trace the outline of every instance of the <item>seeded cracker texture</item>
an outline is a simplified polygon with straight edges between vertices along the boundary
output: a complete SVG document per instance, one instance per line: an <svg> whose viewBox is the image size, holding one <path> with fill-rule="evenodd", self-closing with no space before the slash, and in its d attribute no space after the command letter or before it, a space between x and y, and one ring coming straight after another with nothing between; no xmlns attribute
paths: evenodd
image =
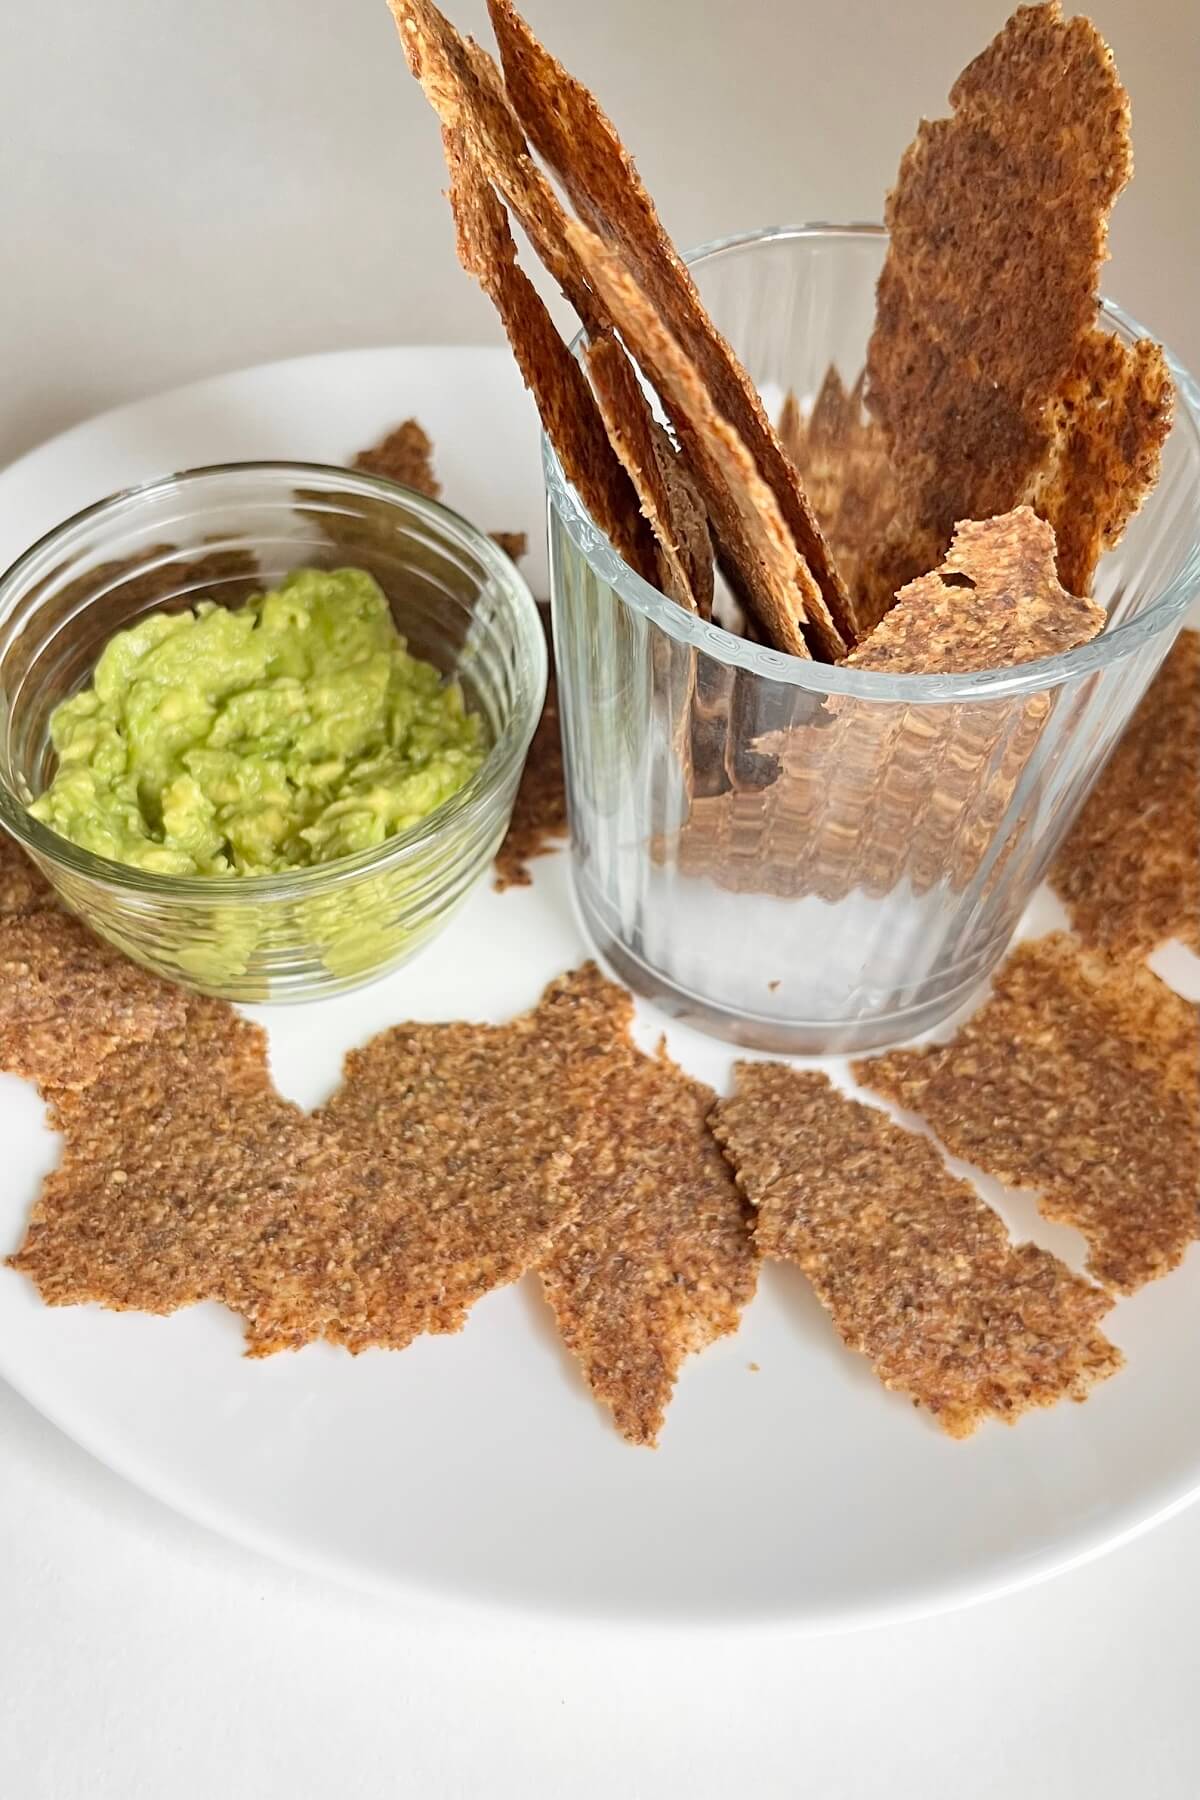
<svg viewBox="0 0 1200 1800"><path fill-rule="evenodd" d="M894 528L872 578L883 598L941 557L957 519L988 517L1028 501L1057 528L1059 578L1070 592L1087 594L1100 551L1112 546L1157 476L1161 444L1169 428L1172 390L1162 351L1151 343L1131 350L1098 329L1096 294L1106 246L1108 212L1132 172L1128 100L1106 45L1086 18L1063 19L1059 2L1018 8L990 46L968 66L951 90L952 116L921 124L888 201L889 250L878 288L876 322L868 353L869 400L885 429L903 496Z"/></svg>
<svg viewBox="0 0 1200 1800"><path fill-rule="evenodd" d="M106 1060L128 1043L145 1043L165 1027L181 1025L186 1007L180 990L150 975L98 939L66 912L48 910L23 916L7 917L0 926L0 1069L35 1082L44 1096L51 1099L65 1089L87 1089Z"/></svg>
<svg viewBox="0 0 1200 1800"><path fill-rule="evenodd" d="M984 522L964 521L957 526L952 546L940 568L911 582L897 594L896 604L848 660L854 666L891 674L961 673L1009 667L1076 648L1100 633L1107 615L1094 602L1069 595L1055 579L1055 533L1031 509L1024 507Z"/></svg>
<svg viewBox="0 0 1200 1800"><path fill-rule="evenodd" d="M646 522L657 511L636 462L623 466L608 437L591 391L535 290L520 269L499 194L512 209L537 254L593 337L603 333L607 323L565 237L566 216L553 186L533 160L495 64L477 44L461 37L430 0L389 0L411 69L442 123L460 263L480 282L502 319L521 372L565 472L594 521L634 570L673 593L670 564L660 571L653 534ZM629 425L635 443L651 429L649 406L639 388L626 385L623 398L639 415ZM674 596L691 607L695 601L682 590ZM686 485L689 479L680 465L675 480ZM683 528L671 526L671 538L679 538Z"/></svg>
<svg viewBox="0 0 1200 1800"><path fill-rule="evenodd" d="M1033 1189L1045 1216L1079 1228L1088 1243L1088 1269L1108 1287L1128 1293L1177 1266L1200 1227L1200 1012L1142 967L1114 964L1080 950L1063 934L1020 946L999 973L992 996L948 1044L895 1052L854 1065L861 1082L926 1119L949 1150L1011 1186Z"/></svg>
<svg viewBox="0 0 1200 1800"><path fill-rule="evenodd" d="M434 472L432 443L425 431L415 419L408 419L387 434L379 443L360 452L353 459L353 468L380 476L435 499L441 494L441 487Z"/></svg>
<svg viewBox="0 0 1200 1800"><path fill-rule="evenodd" d="M1051 872L1050 881L1068 909L1074 929L1090 944L1123 956L1144 957L1168 939L1178 939L1200 956L1200 632L1184 631L1169 654L1085 806Z"/></svg>
<svg viewBox="0 0 1200 1800"><path fill-rule="evenodd" d="M7 919L45 911L57 906L53 890L32 861L9 835L0 827L0 923Z"/></svg>
<svg viewBox="0 0 1200 1800"><path fill-rule="evenodd" d="M555 849L567 834L568 822L556 677L552 657L543 711L527 755L508 830L495 859L496 875L494 886L499 891L532 885L529 862ZM548 639L550 635L548 608L539 608Z"/></svg>
<svg viewBox="0 0 1200 1800"><path fill-rule="evenodd" d="M590 92L546 50L508 0L488 0L510 98L533 145L563 185L583 224L626 258L631 275L697 370L717 410L730 422L770 492L817 594L808 608L819 640L833 656L856 641L856 622L851 601L795 469L770 422L751 380L707 313L688 270L663 227L653 203L613 125ZM734 546L721 544L727 556Z"/></svg>
<svg viewBox="0 0 1200 1800"><path fill-rule="evenodd" d="M822 1075L771 1063L737 1066L735 1096L717 1105L711 1124L755 1209L755 1237L762 1254L794 1262L805 1272L848 1347L867 1356L886 1387L906 1394L952 1436L966 1437L986 1415L1012 1423L1023 1411L1067 1398L1083 1400L1092 1384L1115 1372L1123 1358L1095 1328L1112 1304L1111 1297L1074 1275L1056 1258L1031 1244L1013 1246L1000 1219L967 1182L951 1177L931 1143L900 1128L878 1110L846 1098Z"/></svg>
<svg viewBox="0 0 1200 1800"><path fill-rule="evenodd" d="M756 1284L756 1257L744 1203L705 1121L715 1096L664 1058L646 1058L626 1044L593 1102L575 1157L573 1179L582 1200L577 1217L565 1228L540 1268L543 1287L565 1345L576 1356L594 1396L611 1410L619 1432L634 1445L655 1445L684 1358L734 1330Z"/></svg>

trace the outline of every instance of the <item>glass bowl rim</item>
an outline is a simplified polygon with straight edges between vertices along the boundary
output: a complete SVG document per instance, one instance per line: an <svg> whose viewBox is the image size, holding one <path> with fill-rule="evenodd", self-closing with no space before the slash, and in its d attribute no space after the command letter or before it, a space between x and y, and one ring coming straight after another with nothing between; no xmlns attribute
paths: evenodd
<svg viewBox="0 0 1200 1800"><path fill-rule="evenodd" d="M549 501L592 571L626 603L676 642L703 652L714 660L771 681L829 695L842 695L864 701L939 705L999 699L1045 690L1103 669L1129 656L1181 619L1200 588L1200 533L1194 537L1184 564L1171 584L1145 611L1075 649L1005 669L980 670L963 675L889 674L812 661L756 645L686 611L630 568L594 524L564 476L555 450L542 432L543 470ZM887 227L875 222L814 222L762 227L714 239L683 255L689 267L760 244L798 239L887 239ZM1173 431L1189 428L1200 460L1200 385L1164 344L1163 352L1175 386ZM1115 303L1101 298L1100 314L1134 339L1153 334ZM570 343L573 354L580 356L586 335L581 330Z"/></svg>
<svg viewBox="0 0 1200 1800"><path fill-rule="evenodd" d="M329 485L393 503L400 502L452 546L469 550L513 603L525 649L532 659L532 703L525 717L514 711L480 766L461 789L415 825L366 850L302 868L253 876L180 876L141 870L81 848L34 818L0 775L0 823L24 848L87 879L145 896L220 907L311 899L329 884L363 875L385 873L413 859L449 826L472 826L528 751L544 702L548 673L548 649L536 602L520 570L485 533L447 505L388 478L335 465L282 459L249 459L196 466L128 486L85 506L45 532L0 574L0 631L5 601L30 568L105 514L115 516L173 488L198 488L217 477L263 475L325 479Z"/></svg>

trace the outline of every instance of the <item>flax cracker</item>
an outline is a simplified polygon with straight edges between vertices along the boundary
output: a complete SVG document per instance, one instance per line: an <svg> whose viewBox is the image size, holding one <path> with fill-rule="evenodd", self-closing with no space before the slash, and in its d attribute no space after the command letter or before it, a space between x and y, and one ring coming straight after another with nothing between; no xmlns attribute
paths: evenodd
<svg viewBox="0 0 1200 1800"><path fill-rule="evenodd" d="M34 1280L47 1304L96 1303L163 1314L211 1298L251 1315L262 1283L259 1261L279 1237L299 1191L310 1184L321 1141L303 1114L273 1093L263 1033L222 1003L192 998L183 1023L157 1032L151 1043L131 1043L109 1055L84 1093L60 1092L55 1109L67 1140L61 1164L46 1180L32 1214L24 1244L10 1262Z"/></svg>
<svg viewBox="0 0 1200 1800"><path fill-rule="evenodd" d="M1011 1424L1023 1411L1067 1398L1084 1400L1091 1385L1119 1369L1122 1356L1095 1328L1112 1304L1110 1296L1072 1274L1058 1259L1031 1244L1013 1246L1000 1219L967 1182L951 1177L933 1145L893 1124L881 1111L842 1096L823 1075L779 1064L738 1064L735 1096L717 1105L711 1124L755 1209L755 1238L763 1254L795 1262L806 1273L848 1347L867 1356L886 1387L906 1394L952 1436L965 1437L989 1414Z"/></svg>
<svg viewBox="0 0 1200 1800"><path fill-rule="evenodd" d="M618 1429L633 1444L656 1443L680 1367L687 1356L734 1330L756 1283L756 1260L743 1202L705 1122L714 1095L664 1058L648 1059L626 1045L594 1099L576 1155L574 1181L582 1197L578 1216L563 1229L539 1273L565 1345L579 1361L593 1395L611 1410Z"/></svg>
<svg viewBox="0 0 1200 1800"><path fill-rule="evenodd" d="M339 1279L326 1335L354 1350L383 1340L379 1321L396 1318L424 1321L446 1313L440 1328L456 1329L475 1300L536 1264L580 1202L571 1174L571 1152L631 1012L629 996L588 966L552 984L536 1009L503 1027L460 1024L396 1026L348 1056L342 1086L314 1118L357 1161L362 1200L345 1226L351 1249L348 1280Z"/></svg>
<svg viewBox="0 0 1200 1800"><path fill-rule="evenodd" d="M510 98L533 145L561 181L582 221L611 247L618 246L644 294L697 371L719 413L731 424L770 494L817 593L808 609L817 638L814 648L833 659L857 640L853 606L797 475L745 370L706 312L692 278L661 223L653 203L619 137L592 94L552 57L507 0L488 0ZM690 460L691 449L679 434Z"/></svg>
<svg viewBox="0 0 1200 1800"><path fill-rule="evenodd" d="M710 617L713 591L713 557L706 516L685 464L661 426L650 413L629 360L611 331L603 330L592 339L585 350L585 360L609 440L639 493L641 508L655 535L664 566L664 584L689 609Z"/></svg>
<svg viewBox="0 0 1200 1800"><path fill-rule="evenodd" d="M9 916L0 927L0 1069L36 1082L46 1097L89 1086L106 1060L125 1045L145 1042L162 1030L182 1023L185 1007L183 992L142 970L93 935L75 919L61 910L44 910L24 916Z"/></svg>
<svg viewBox="0 0 1200 1800"><path fill-rule="evenodd" d="M1200 1014L1146 970L1114 969L1104 958L1081 953L1068 937L1059 934L1019 947L998 976L992 996L949 1044L896 1052L855 1064L855 1074L866 1084L926 1119L949 1149L1004 1182L1036 1191L1044 1215L1078 1227L1089 1244L1089 1269L1108 1286L1127 1293L1177 1265L1200 1227Z"/></svg>
<svg viewBox="0 0 1200 1800"><path fill-rule="evenodd" d="M671 578L669 564L660 578L651 535L637 514L639 501L650 518L660 513L638 482L639 467L632 466L633 484L624 479L613 449L607 443L595 402L534 289L516 265L515 250L493 187L506 199L540 258L591 333L602 333L606 323L566 237L566 217L556 192L531 156L495 65L479 46L461 37L430 0L392 0L392 9L412 70L442 122L461 262L478 279L500 313L522 373L537 402L543 423L568 476L595 522L638 574L666 586ZM628 427L635 443L653 428L648 405L635 383L624 391L624 401L634 412ZM672 527L663 543L666 550L683 529ZM673 596L690 605L692 596L681 590ZM571 471L583 464L582 484Z"/></svg>
<svg viewBox="0 0 1200 1800"><path fill-rule="evenodd" d="M497 531L489 534L498 547L514 562L520 561L528 552L528 538L526 533L521 531Z"/></svg>
<svg viewBox="0 0 1200 1800"><path fill-rule="evenodd" d="M853 666L893 674L940 674L1004 668L1057 654L1090 641L1103 627L1106 613L1092 601L1073 597L1060 586L1055 575L1054 530L1026 506L996 518L958 523L950 550L940 568L913 581L898 593L895 605L848 660Z"/></svg>
<svg viewBox="0 0 1200 1800"><path fill-rule="evenodd" d="M352 468L380 476L435 499L441 494L441 487L434 472L432 442L418 422L410 418L389 432L379 443L360 452L353 459Z"/></svg>
<svg viewBox="0 0 1200 1800"><path fill-rule="evenodd" d="M528 862L552 850L567 833L568 822L556 675L552 656L544 708L527 756L508 829L495 860L496 872L494 887L499 891L532 884ZM548 641L551 631L548 607L539 608Z"/></svg>
<svg viewBox="0 0 1200 1800"><path fill-rule="evenodd" d="M735 427L717 409L699 371L665 324L618 254L585 227L571 224L567 233L625 343L660 396L701 493L728 572L745 603L758 616L776 647L794 655L811 655L804 627L817 631L823 602L804 560L798 554L772 494L758 474L753 459ZM827 632L819 641L831 658L845 652L841 640Z"/></svg>
<svg viewBox="0 0 1200 1800"><path fill-rule="evenodd" d="M1131 352L1096 328L1096 291L1106 243L1108 211L1132 172L1128 100L1109 51L1088 19L1064 20L1058 1L1019 8L987 49L968 66L951 90L952 116L923 124L904 158L886 209L891 238L868 356L870 399L887 435L904 500L876 580L885 593L938 560L958 518L991 516L1027 500L1063 529L1059 577L1072 592L1087 593L1100 549L1112 544L1156 477L1161 443L1169 426L1170 383L1158 348Z"/></svg>
<svg viewBox="0 0 1200 1800"><path fill-rule="evenodd" d="M1050 880L1069 910L1073 926L1088 943L1117 954L1143 957L1169 938L1178 938L1200 956L1200 632L1184 631L1169 654L1085 806L1051 872Z"/></svg>
<svg viewBox="0 0 1200 1800"><path fill-rule="evenodd" d="M57 903L52 889L32 860L9 834L0 826L0 922L9 918L20 917L54 908Z"/></svg>
<svg viewBox="0 0 1200 1800"><path fill-rule="evenodd" d="M500 314L523 377L538 406L543 425L560 458L566 475L593 519L632 568L653 582L658 577L653 535L639 512L636 493L609 443L597 405L581 368L563 343L541 299L517 263L515 248L503 210L460 134L446 130L444 136L460 262L479 281Z"/></svg>

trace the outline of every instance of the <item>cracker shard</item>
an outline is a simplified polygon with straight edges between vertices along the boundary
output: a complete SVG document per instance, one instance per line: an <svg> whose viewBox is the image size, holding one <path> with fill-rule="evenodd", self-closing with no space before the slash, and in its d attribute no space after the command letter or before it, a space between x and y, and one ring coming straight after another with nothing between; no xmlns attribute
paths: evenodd
<svg viewBox="0 0 1200 1800"><path fill-rule="evenodd" d="M1184 631L1167 657L1084 808L1049 876L1068 909L1074 928L1088 944L1114 954L1143 958L1168 939L1178 939L1200 956L1200 632Z"/></svg>
<svg viewBox="0 0 1200 1800"><path fill-rule="evenodd" d="M886 1387L906 1394L952 1436L964 1437L989 1415L1011 1423L1024 1411L1068 1398L1079 1400L1121 1365L1121 1355L1096 1329L1112 1298L1073 1274L1056 1258L1031 1244L1012 1245L1001 1220L968 1183L950 1175L933 1146L891 1122L881 1111L842 1096L823 1075L774 1064L739 1064L734 1097L717 1104L712 1126L756 1210L755 1237L762 1254L794 1262L806 1273L848 1347L867 1356Z"/></svg>
<svg viewBox="0 0 1200 1800"><path fill-rule="evenodd" d="M1129 105L1108 48L1088 19L1064 20L1059 2L1019 7L989 47L967 67L951 91L952 115L920 126L886 206L890 237L868 357L870 403L884 425L902 491L902 506L874 579L887 592L940 557L958 518L990 516L1028 501L1059 530L1059 576L1071 592L1088 593L1098 555L1115 541L1157 476L1160 448L1170 424L1171 384L1158 346L1130 349L1096 327L1096 293L1106 247L1108 211L1131 174Z"/></svg>
<svg viewBox="0 0 1200 1800"><path fill-rule="evenodd" d="M540 1266L542 1284L564 1342L579 1362L593 1395L611 1410L621 1435L636 1445L655 1444L684 1358L737 1328L742 1308L754 1294L756 1256L740 1195L705 1122L714 1095L664 1058L643 1057L627 1044L609 1063L606 1080L596 1095L575 1156L574 1180L582 1203Z"/></svg>
<svg viewBox="0 0 1200 1800"><path fill-rule="evenodd" d="M498 891L531 885L530 861L552 851L567 834L568 822L556 676L552 655L543 711L527 755L508 830L495 859L496 875L494 886ZM540 608L543 625L549 639L550 627L548 609Z"/></svg>
<svg viewBox="0 0 1200 1800"><path fill-rule="evenodd" d="M52 889L37 867L13 838L0 826L0 921L53 909L57 903Z"/></svg>
<svg viewBox="0 0 1200 1800"><path fill-rule="evenodd" d="M432 442L417 420L411 418L404 421L387 434L376 444L356 453L352 463L352 468L383 477L436 500L442 490L434 471Z"/></svg>
<svg viewBox="0 0 1200 1800"><path fill-rule="evenodd" d="M1021 945L1000 972L991 997L948 1044L892 1052L854 1065L858 1080L926 1119L949 1150L1010 1185L1033 1189L1045 1216L1078 1227L1087 1241L1089 1270L1108 1287L1127 1293L1176 1266L1200 1228L1200 1014L1145 968L1117 965L1079 949L1063 934Z"/></svg>
<svg viewBox="0 0 1200 1800"><path fill-rule="evenodd" d="M950 550L940 568L909 583L897 596L895 605L848 660L857 667L897 674L949 674L1007 667L1058 654L1087 642L1102 629L1106 615L1094 602L1071 595L1060 586L1055 574L1054 530L1026 506L994 519L958 523Z"/></svg>
<svg viewBox="0 0 1200 1800"><path fill-rule="evenodd" d="M529 139L563 185L582 222L611 247L619 247L635 279L699 373L716 407L742 440L810 575L817 595L808 610L832 657L856 641L855 609L797 474L747 374L706 312L692 278L663 227L653 203L613 125L590 92L546 50L508 0L489 0L489 9L501 56L508 93Z"/></svg>
<svg viewBox="0 0 1200 1800"><path fill-rule="evenodd" d="M164 1028L181 1024L186 1008L181 990L149 974L91 934L79 921L57 909L6 917L0 927L0 1069L35 1082L46 1097L53 1098L65 1090L84 1090L95 1080L106 1060L129 1043L146 1043Z"/></svg>

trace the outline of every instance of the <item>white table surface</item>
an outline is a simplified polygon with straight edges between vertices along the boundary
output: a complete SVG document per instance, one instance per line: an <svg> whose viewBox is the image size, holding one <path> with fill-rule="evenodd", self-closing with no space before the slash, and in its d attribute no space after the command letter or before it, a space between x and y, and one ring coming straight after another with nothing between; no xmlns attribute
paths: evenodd
<svg viewBox="0 0 1200 1800"><path fill-rule="evenodd" d="M965 1613L833 1640L576 1631L510 1619L486 1628L337 1590L263 1562L181 1521L100 1468L0 1383L0 1794L7 1800L307 1800L307 1796L508 1796L867 1797L1190 1800L1199 1790L1200 1508L1107 1558L1043 1586ZM6 270L0 286L1 455L12 455L97 408L217 369L310 349L376 341L475 341L493 334L489 316L453 265L434 133L398 65L380 0L62 1L7 21L0 131ZM684 242L771 218L872 216L916 113L938 111L950 76L1001 21L1004 0L915 0L907 7L789 5L790 54L778 53L776 0L697 8L692 0L530 0L530 13L611 104ZM1109 288L1198 364L1194 111L1197 13L1192 0L1093 0L1134 96L1140 178L1118 215ZM795 98L800 72L852 63L863 106L849 123L828 81ZM748 126L713 146L711 121L754 84ZM656 61L671 49L680 78L665 94ZM480 5L464 0L455 16L476 29Z"/></svg>

